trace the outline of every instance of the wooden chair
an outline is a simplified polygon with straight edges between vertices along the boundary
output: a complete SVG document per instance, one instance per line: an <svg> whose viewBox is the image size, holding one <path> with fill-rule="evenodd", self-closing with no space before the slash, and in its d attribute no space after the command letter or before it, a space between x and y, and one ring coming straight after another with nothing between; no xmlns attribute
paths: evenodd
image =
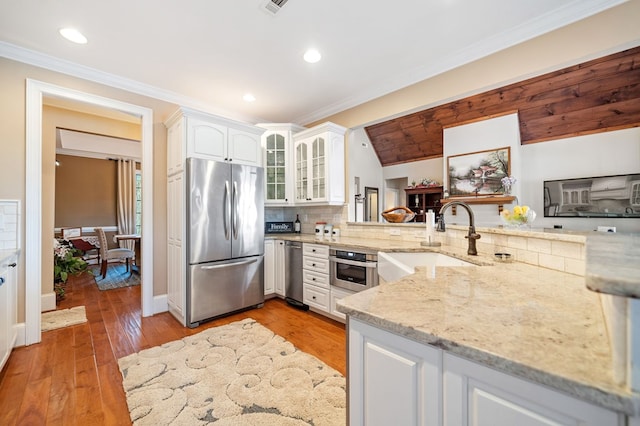
<svg viewBox="0 0 640 426"><path fill-rule="evenodd" d="M126 264L127 272L131 272L131 260L134 256L134 251L124 248L108 249L107 239L103 228L94 228L100 244L101 273L103 280L106 276L108 261L114 259L126 259Z"/></svg>

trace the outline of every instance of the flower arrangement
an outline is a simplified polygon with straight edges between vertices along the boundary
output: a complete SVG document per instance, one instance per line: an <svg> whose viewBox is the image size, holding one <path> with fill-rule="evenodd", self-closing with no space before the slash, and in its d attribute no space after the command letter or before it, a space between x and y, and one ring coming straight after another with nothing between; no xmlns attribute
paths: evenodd
<svg viewBox="0 0 640 426"><path fill-rule="evenodd" d="M510 194L511 188L517 181L516 177L510 176L506 176L501 179L501 183L504 190L505 194Z"/></svg>
<svg viewBox="0 0 640 426"><path fill-rule="evenodd" d="M511 211L507 209L503 209L501 213L501 217L504 223L509 226L517 226L530 225L534 221L536 217L536 213L526 205L521 206L516 204Z"/></svg>
<svg viewBox="0 0 640 426"><path fill-rule="evenodd" d="M88 265L80 256L80 251L72 247L68 241L60 241L54 238L54 290L59 300L64 298L65 291L64 286L70 274L78 274L87 270Z"/></svg>

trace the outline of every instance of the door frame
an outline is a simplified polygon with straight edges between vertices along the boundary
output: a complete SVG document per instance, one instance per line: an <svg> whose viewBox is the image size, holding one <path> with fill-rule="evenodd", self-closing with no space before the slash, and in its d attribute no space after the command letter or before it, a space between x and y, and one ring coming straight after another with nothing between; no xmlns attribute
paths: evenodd
<svg viewBox="0 0 640 426"><path fill-rule="evenodd" d="M120 111L141 117L142 177L142 223L141 258L147 260L142 262L141 279L141 300L143 317L153 315L153 159L153 113L151 109L31 79L26 79L26 165L25 198L25 241L24 245L25 261L25 303L25 344L29 345L41 341L42 253L41 243L43 234L42 223L42 121L44 96L74 100Z"/></svg>

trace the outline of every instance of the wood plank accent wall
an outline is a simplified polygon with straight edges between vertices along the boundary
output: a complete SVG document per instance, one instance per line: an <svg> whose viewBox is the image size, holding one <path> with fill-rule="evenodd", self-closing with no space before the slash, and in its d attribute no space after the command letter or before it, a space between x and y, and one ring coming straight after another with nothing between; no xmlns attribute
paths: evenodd
<svg viewBox="0 0 640 426"><path fill-rule="evenodd" d="M365 127L367 133L382 165L384 166L439 157L443 157L443 128L449 127L515 112L519 113L521 145L563 138L640 126L640 46L627 50L462 99L373 125Z"/></svg>

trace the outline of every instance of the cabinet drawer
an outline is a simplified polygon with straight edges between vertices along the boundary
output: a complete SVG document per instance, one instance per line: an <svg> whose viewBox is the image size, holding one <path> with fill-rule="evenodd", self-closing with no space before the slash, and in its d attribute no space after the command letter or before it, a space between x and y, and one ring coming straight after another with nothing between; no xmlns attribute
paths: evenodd
<svg viewBox="0 0 640 426"><path fill-rule="evenodd" d="M307 256L311 256L324 258L328 258L329 254L329 246L323 245L304 243L303 246L303 254Z"/></svg>
<svg viewBox="0 0 640 426"><path fill-rule="evenodd" d="M320 288L314 285L305 283L303 286L303 302L308 305L315 308L328 312L329 310L329 290Z"/></svg>
<svg viewBox="0 0 640 426"><path fill-rule="evenodd" d="M303 272L303 282L311 284L328 289L329 287L329 276L326 274L308 270L304 269Z"/></svg>
<svg viewBox="0 0 640 426"><path fill-rule="evenodd" d="M310 257L305 255L303 258L303 268L308 270L315 271L320 273L329 274L329 260L325 259Z"/></svg>

